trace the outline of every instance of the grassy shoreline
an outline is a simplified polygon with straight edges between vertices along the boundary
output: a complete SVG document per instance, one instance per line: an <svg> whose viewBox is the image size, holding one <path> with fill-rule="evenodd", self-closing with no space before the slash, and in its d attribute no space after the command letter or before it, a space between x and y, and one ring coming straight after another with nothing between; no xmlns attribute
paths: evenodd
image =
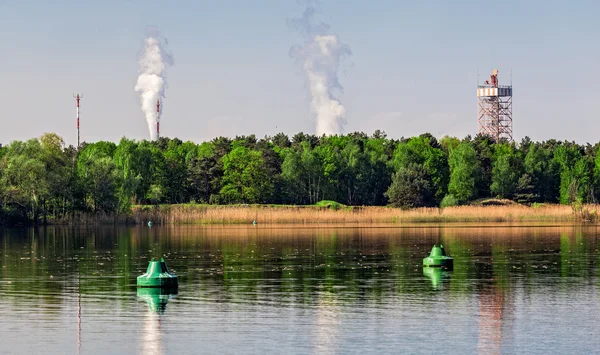
<svg viewBox="0 0 600 355"><path fill-rule="evenodd" d="M187 204L183 205L134 206L130 217L133 223L143 224L149 221L158 224L248 224L255 220L261 224L338 224L357 223L366 224L389 223L420 223L433 222L437 223L454 222L563 222L596 221L600 205L585 205L578 208L564 205L555 205L527 206L515 204L500 206L475 206L475 205L441 208L421 208L405 210L397 208L385 207L308 206L271 205L208 205Z"/></svg>

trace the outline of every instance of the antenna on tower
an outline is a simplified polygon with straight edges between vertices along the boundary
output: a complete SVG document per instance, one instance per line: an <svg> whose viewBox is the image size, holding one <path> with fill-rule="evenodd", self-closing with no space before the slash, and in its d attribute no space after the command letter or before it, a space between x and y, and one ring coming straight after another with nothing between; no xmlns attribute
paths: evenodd
<svg viewBox="0 0 600 355"><path fill-rule="evenodd" d="M83 97L83 95L77 94L73 94L73 98L75 98L76 102L76 118L77 138L77 147L79 150L80 144L80 101Z"/></svg>

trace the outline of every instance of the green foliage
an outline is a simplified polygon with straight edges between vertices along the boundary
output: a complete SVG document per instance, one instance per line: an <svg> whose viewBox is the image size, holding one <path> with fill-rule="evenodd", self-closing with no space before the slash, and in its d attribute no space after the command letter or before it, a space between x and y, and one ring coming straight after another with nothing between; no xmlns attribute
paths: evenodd
<svg viewBox="0 0 600 355"><path fill-rule="evenodd" d="M400 168L393 176L391 185L385 194L392 206L404 208L424 207L433 204L432 184L429 179L427 172L424 167L416 164L412 164L407 167Z"/></svg>
<svg viewBox="0 0 600 355"><path fill-rule="evenodd" d="M339 210L343 208L346 208L346 206L342 204L335 201L327 200L324 200L317 202L315 205L319 207L326 208L334 210Z"/></svg>
<svg viewBox="0 0 600 355"><path fill-rule="evenodd" d="M342 135L318 137L314 135L299 133L290 138L284 134L258 139L253 135L230 138L220 137L198 144L163 137L154 142L123 139L117 144L110 142L85 143L79 148L67 147L57 134L46 134L39 138L15 142L0 148L0 224L43 223L66 220L79 213L129 213L132 204L211 203L253 203L317 205L335 209L348 206L389 204L402 207L439 206L444 207L497 196L536 206L543 203L583 204L597 201L600 196L600 168L599 145L580 145L552 140L537 143L525 138L519 145L506 142L495 143L485 136L462 139L444 137L439 141L429 134L400 140L389 139L384 132L377 131L371 136L358 132Z"/></svg>
<svg viewBox="0 0 600 355"><path fill-rule="evenodd" d="M492 183L490 187L492 193L497 195L500 198L504 198L509 199L513 198L516 192L521 169L520 164L521 159L517 155L513 146L506 143L496 144L492 162Z"/></svg>
<svg viewBox="0 0 600 355"><path fill-rule="evenodd" d="M475 159L478 165L475 182L477 191L473 196L484 197L491 196L492 174L492 162L494 158L494 141L488 136L479 134L472 140L472 145L476 153Z"/></svg>
<svg viewBox="0 0 600 355"><path fill-rule="evenodd" d="M554 154L554 161L558 164L560 173L560 203L565 204L571 204L575 202L595 202L594 192L593 188L595 184L593 180L594 164L593 158L589 156L583 156L581 148L571 143L566 143L557 147Z"/></svg>
<svg viewBox="0 0 600 355"><path fill-rule="evenodd" d="M114 155L113 160L117 171L118 177L122 182L118 187L119 211L128 211L135 197L137 189L143 178L141 173L146 171L137 159L137 153L136 155L137 146L134 141L123 138L116 149Z"/></svg>
<svg viewBox="0 0 600 355"><path fill-rule="evenodd" d="M36 224L38 220L40 206L48 198L49 194L48 177L46 167L42 160L43 156L43 151L39 140L35 139L31 139L26 142L14 142L8 146L4 159L3 167L4 203L18 211L22 216L24 220L32 219Z"/></svg>
<svg viewBox="0 0 600 355"><path fill-rule="evenodd" d="M423 167L422 171L424 174L423 179L431 181L430 191L426 193L433 195L436 205L443 198L447 191L449 179L449 173L447 157L435 138L428 134L425 134L420 136L412 138L405 142L398 144L391 163L395 171L398 172L402 169L407 169L413 165L419 165Z"/></svg>
<svg viewBox="0 0 600 355"><path fill-rule="evenodd" d="M227 154L223 159L224 174L223 177L223 186L220 192L223 197L230 203L249 203L266 202L273 190L273 184L265 166L261 151L250 149L240 145Z"/></svg>
<svg viewBox="0 0 600 355"><path fill-rule="evenodd" d="M560 166L553 158L555 147L554 142L548 142L543 144L535 143L531 143L525 157L524 166L525 171L531 178L531 182L533 186L533 193L535 202L558 202L560 179Z"/></svg>
<svg viewBox="0 0 600 355"><path fill-rule="evenodd" d="M300 204L313 204L323 198L325 181L323 163L320 157L312 148L308 141L303 141L293 149L287 149L284 156L281 175L284 185L284 193L286 196L285 202L297 201Z"/></svg>
<svg viewBox="0 0 600 355"><path fill-rule="evenodd" d="M200 155L190 158L187 164L187 177L191 198L202 203L208 203L213 195L219 192L215 188L213 182L217 177L217 162L214 155Z"/></svg>
<svg viewBox="0 0 600 355"><path fill-rule="evenodd" d="M535 201L534 186L531 178L529 174L525 173L519 179L517 183L515 198L517 202L524 204L530 204Z"/></svg>
<svg viewBox="0 0 600 355"><path fill-rule="evenodd" d="M77 171L79 179L85 191L85 204L91 211L109 213L117 211L119 205L118 188L122 181L121 177L111 155L115 151L107 149L106 142L98 142L87 146L79 155L77 163Z"/></svg>
<svg viewBox="0 0 600 355"><path fill-rule="evenodd" d="M151 184L149 189L147 193L146 198L153 204L158 205L160 201L164 198L164 193L163 188L159 185L155 184Z"/></svg>
<svg viewBox="0 0 600 355"><path fill-rule="evenodd" d="M481 171L479 160L477 160L476 152L472 143L468 140L464 140L455 148L451 149L448 160L450 171L450 180L448 188L448 192L462 202L468 201L477 197L477 189L476 182L478 175Z"/></svg>
<svg viewBox="0 0 600 355"><path fill-rule="evenodd" d="M440 207L443 208L449 207L456 206L460 204L460 201L452 195L451 194L447 194L442 200L440 204Z"/></svg>
<svg viewBox="0 0 600 355"><path fill-rule="evenodd" d="M444 136L439 142L441 147L446 155L448 156L450 151L451 150L455 148L460 144L460 140L458 138L454 137Z"/></svg>

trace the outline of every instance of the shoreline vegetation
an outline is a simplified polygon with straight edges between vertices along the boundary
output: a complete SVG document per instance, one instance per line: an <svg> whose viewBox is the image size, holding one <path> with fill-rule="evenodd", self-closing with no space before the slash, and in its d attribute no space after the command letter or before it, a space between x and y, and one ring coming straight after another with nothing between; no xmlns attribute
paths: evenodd
<svg viewBox="0 0 600 355"><path fill-rule="evenodd" d="M129 224L144 225L150 221L155 225L176 224L224 225L239 225L256 223L261 225L298 224L310 225L315 224L387 224L420 223L491 222L594 222L598 220L596 211L600 210L600 205L591 205L573 206L550 204L527 206L514 203L502 205L471 205L442 208L424 208L404 209L389 207L366 206L356 207L333 203L325 206L314 205L310 206L276 205L214 205L186 204L133 206L130 215L111 215L79 216L67 221L58 221L58 224Z"/></svg>

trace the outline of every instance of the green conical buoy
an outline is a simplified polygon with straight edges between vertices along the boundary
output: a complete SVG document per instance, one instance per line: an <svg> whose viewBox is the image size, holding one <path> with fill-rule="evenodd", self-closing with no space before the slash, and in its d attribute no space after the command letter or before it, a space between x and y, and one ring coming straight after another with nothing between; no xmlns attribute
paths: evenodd
<svg viewBox="0 0 600 355"><path fill-rule="evenodd" d="M434 245L429 256L423 259L423 267L441 267L449 270L453 270L453 258L447 255L442 245L438 246Z"/></svg>
<svg viewBox="0 0 600 355"><path fill-rule="evenodd" d="M153 259L150 262L147 269L147 272L137 278L137 287L148 287L177 288L178 284L178 280L177 276L169 272L166 263L162 257L160 261Z"/></svg>

